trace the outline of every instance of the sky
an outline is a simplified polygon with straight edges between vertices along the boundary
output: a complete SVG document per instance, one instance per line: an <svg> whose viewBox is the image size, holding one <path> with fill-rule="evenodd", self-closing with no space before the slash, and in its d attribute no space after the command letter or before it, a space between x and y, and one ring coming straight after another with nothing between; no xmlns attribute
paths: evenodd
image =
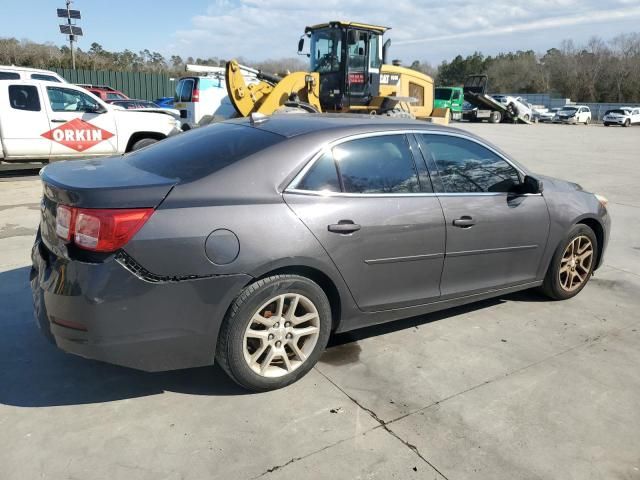
<svg viewBox="0 0 640 480"><path fill-rule="evenodd" d="M427 61L434 65L460 54L464 56L477 51L487 54L529 49L540 52L559 45L562 40L571 39L579 46L595 34L607 40L621 33L640 32L640 0L405 0L308 0L303 2L292 0L152 0L110 0L108 4L94 0L75 0L72 7L81 11L83 18L77 23L85 30L78 46L87 50L92 42L98 42L107 50L156 50L168 57L175 53L184 57L215 57L227 59L240 56L252 61L295 56L298 40L305 26L332 20L350 20L392 27L385 37L392 39L391 56L409 64L414 60ZM64 43L65 37L57 31L56 7L64 7L64 0L27 0L29 8L25 11L25 3L6 0L2 8L2 27L0 37L13 37L40 42Z"/></svg>

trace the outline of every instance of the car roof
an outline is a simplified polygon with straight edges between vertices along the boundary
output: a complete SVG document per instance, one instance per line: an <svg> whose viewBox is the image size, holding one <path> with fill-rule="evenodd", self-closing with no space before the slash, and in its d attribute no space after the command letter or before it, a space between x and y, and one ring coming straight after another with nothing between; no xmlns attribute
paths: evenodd
<svg viewBox="0 0 640 480"><path fill-rule="evenodd" d="M0 65L0 69L4 70L21 71L35 73L43 73L52 74L56 76L61 76L58 74L50 70L33 68L29 67L24 67L12 65Z"/></svg>
<svg viewBox="0 0 640 480"><path fill-rule="evenodd" d="M251 126L289 138L310 134L343 130L351 134L385 131L404 130L444 131L463 133L469 135L466 131L418 120L393 118L382 115L345 114L292 113L290 114L275 114L253 122L250 118L235 119L227 121L227 123L237 123Z"/></svg>

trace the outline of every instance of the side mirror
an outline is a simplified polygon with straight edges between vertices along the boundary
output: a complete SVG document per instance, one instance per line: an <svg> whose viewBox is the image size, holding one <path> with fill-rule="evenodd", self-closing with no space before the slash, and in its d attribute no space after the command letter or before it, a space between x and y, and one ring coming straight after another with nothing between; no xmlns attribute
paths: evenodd
<svg viewBox="0 0 640 480"><path fill-rule="evenodd" d="M537 194L542 193L544 189L542 181L533 177L527 174L524 179L523 186L523 193Z"/></svg>
<svg viewBox="0 0 640 480"><path fill-rule="evenodd" d="M302 51L304 47L304 36L300 38L298 44L298 54L302 54Z"/></svg>

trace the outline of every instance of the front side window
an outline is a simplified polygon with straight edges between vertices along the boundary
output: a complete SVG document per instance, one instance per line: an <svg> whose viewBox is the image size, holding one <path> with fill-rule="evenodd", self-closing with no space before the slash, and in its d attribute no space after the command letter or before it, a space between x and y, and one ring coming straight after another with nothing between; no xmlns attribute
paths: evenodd
<svg viewBox="0 0 640 480"><path fill-rule="evenodd" d="M436 88L435 91L435 99L438 100L442 100L447 101L451 99L452 91L451 89L445 88Z"/></svg>
<svg viewBox="0 0 640 480"><path fill-rule="evenodd" d="M29 111L40 111L41 109L37 87L29 85L11 85L8 87L9 91L9 98L10 104L13 109Z"/></svg>
<svg viewBox="0 0 640 480"><path fill-rule="evenodd" d="M421 140L426 146L426 153L436 165L446 193L506 192L512 191L514 187L520 183L520 178L516 169L510 164L496 154L485 147L473 141L457 137L444 135L427 135L421 135Z"/></svg>
<svg viewBox="0 0 640 480"><path fill-rule="evenodd" d="M93 98L87 94L75 90L58 87L47 87L47 92L52 110L56 112L95 112L101 110L101 105Z"/></svg>
<svg viewBox="0 0 640 480"><path fill-rule="evenodd" d="M342 58L342 32L338 29L327 29L313 32L311 39L310 56L311 54L311 67L312 71L322 73L339 72Z"/></svg>
<svg viewBox="0 0 640 480"><path fill-rule="evenodd" d="M336 161L342 182L344 192L349 193L375 194L380 193L415 193L420 191L420 187L412 153L404 135L385 135L348 141L333 148L333 155Z"/></svg>

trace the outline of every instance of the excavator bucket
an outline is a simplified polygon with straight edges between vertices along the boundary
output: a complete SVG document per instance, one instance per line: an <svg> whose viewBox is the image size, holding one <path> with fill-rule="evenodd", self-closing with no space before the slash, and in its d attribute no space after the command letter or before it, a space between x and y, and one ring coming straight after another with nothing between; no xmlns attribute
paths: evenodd
<svg viewBox="0 0 640 480"><path fill-rule="evenodd" d="M246 117L253 113L260 113L266 115L271 115L287 103L293 101L308 104L318 111L321 111L319 96L319 73L295 72L282 78L262 73L241 65L235 60L230 60L226 66L226 83L229 99L240 116ZM256 74L257 83L251 83L247 84L243 75L243 70Z"/></svg>

